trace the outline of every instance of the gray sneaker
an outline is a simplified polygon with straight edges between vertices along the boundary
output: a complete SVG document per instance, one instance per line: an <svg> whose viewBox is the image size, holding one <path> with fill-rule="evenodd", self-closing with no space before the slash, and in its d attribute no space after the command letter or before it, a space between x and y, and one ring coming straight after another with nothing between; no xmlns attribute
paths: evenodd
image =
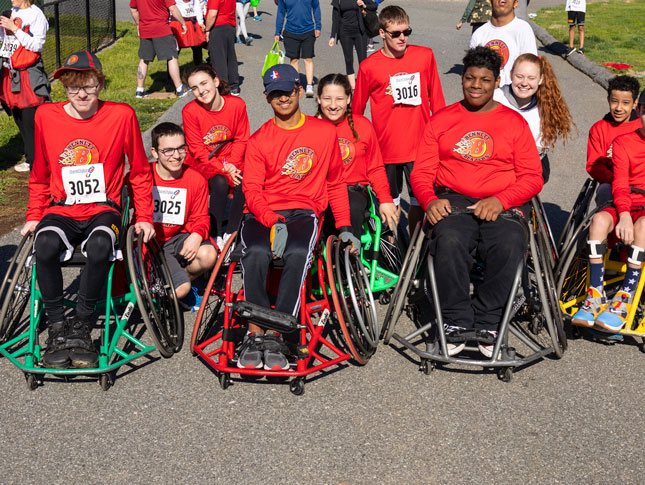
<svg viewBox="0 0 645 485"><path fill-rule="evenodd" d="M251 333L245 336L241 347L237 363L238 368L255 369L259 369L263 367L263 355L262 350L264 338L263 335Z"/></svg>
<svg viewBox="0 0 645 485"><path fill-rule="evenodd" d="M278 335L271 333L266 333L264 337L264 370L289 370L289 363L285 355L288 350L281 337Z"/></svg>

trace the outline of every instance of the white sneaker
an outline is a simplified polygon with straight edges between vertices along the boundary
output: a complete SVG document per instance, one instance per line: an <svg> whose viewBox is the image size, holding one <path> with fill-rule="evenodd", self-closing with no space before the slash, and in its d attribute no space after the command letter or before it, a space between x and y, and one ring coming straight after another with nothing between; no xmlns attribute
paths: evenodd
<svg viewBox="0 0 645 485"><path fill-rule="evenodd" d="M31 168L27 162L22 162L18 164L17 164L13 167L15 171L20 172L28 172L32 169Z"/></svg>
<svg viewBox="0 0 645 485"><path fill-rule="evenodd" d="M306 97L308 98L312 98L314 97L314 93L313 86L311 85L307 85L306 90Z"/></svg>
<svg viewBox="0 0 645 485"><path fill-rule="evenodd" d="M481 342L478 344L478 348L481 354L488 358L492 358L495 343L487 344ZM496 340L499 332L489 330L488 332L493 338L495 342ZM501 359L501 349L498 356L498 359Z"/></svg>
<svg viewBox="0 0 645 485"><path fill-rule="evenodd" d="M466 345L465 341L461 342L447 342L447 348L448 356L452 357L460 353L464 349ZM448 325L444 325L445 334L447 339L456 337L459 333L465 330L465 328L457 326Z"/></svg>

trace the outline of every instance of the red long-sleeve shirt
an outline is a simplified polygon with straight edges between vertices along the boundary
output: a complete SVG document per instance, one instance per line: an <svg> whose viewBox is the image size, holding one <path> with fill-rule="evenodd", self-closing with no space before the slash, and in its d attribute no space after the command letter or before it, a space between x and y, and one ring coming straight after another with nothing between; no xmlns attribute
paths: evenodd
<svg viewBox="0 0 645 485"><path fill-rule="evenodd" d="M352 115L354 127L360 138L356 142L347 118L340 122L336 127L344 170L345 181L347 185L361 184L365 185L369 183L374 191L380 203L393 203L381 153L373 127L368 119L360 115Z"/></svg>
<svg viewBox="0 0 645 485"><path fill-rule="evenodd" d="M630 212L630 208L634 205L645 205L645 195L639 194L630 194L630 185L645 190L645 129L641 128L615 138L613 142L613 173L612 192L615 206L619 214L623 212Z"/></svg>
<svg viewBox="0 0 645 485"><path fill-rule="evenodd" d="M446 187L460 194L479 199L494 196L499 199L505 209L522 205L539 193L543 185L541 162L529 126L520 114L500 104L490 112L478 113L469 112L458 102L443 109L431 118L426 129L411 176L411 184L416 197L425 210L431 201L438 198L435 193L434 185Z"/></svg>
<svg viewBox="0 0 645 485"><path fill-rule="evenodd" d="M208 186L206 180L195 169L185 165L181 178L167 180L160 177L157 171L157 164L153 163L152 168L154 186L157 191L161 188L173 189L177 194L177 190L185 189L185 205L174 212L170 207L170 213L183 213L184 224L163 223L155 221L154 225L157 239L162 245L178 233L198 233L204 241L209 238L210 220L208 210ZM155 200L155 214L159 214L159 202ZM183 196L180 202L184 202Z"/></svg>
<svg viewBox="0 0 645 485"><path fill-rule="evenodd" d="M126 154L130 168L129 179L132 188L137 222L152 222L152 175L143 145L139 125L134 111L128 104L100 101L99 110L90 119L76 119L67 114L64 108L67 102L43 104L37 109L35 119L35 158L29 182L29 202L26 221L39 221L44 215L52 213L78 220L84 220L110 208L101 204L87 203L64 206L56 205L49 207L50 200L63 201L73 194L71 188L63 184L63 167L103 164L105 196L121 206L121 190L124 182L125 160Z"/></svg>
<svg viewBox="0 0 645 485"><path fill-rule="evenodd" d="M245 103L242 99L235 96L223 96L224 105L220 111L209 111L205 109L195 100L187 104L182 111L182 115L186 141L192 160L187 160L187 163L193 166L207 179L222 173L223 162L232 163L240 170L244 170L244 156L250 133L249 123ZM208 158L213 149L220 143L230 139L234 140L225 145L209 160Z"/></svg>
<svg viewBox="0 0 645 485"><path fill-rule="evenodd" d="M612 121L611 115L609 114L592 126L589 133L587 149L587 164L586 169L589 174L600 183L612 183L613 179L612 152L612 144L616 137L634 131L640 127L640 120L638 119L619 124Z"/></svg>
<svg viewBox="0 0 645 485"><path fill-rule="evenodd" d="M337 227L351 226L348 197L335 127L329 122L306 116L300 126L289 130L278 127L273 120L266 121L250 138L245 159L245 172L243 180L243 189L246 199L246 210L254 214L257 219L267 227L271 227L280 217L275 211L290 209L311 209L319 216L330 205L335 218Z"/></svg>
<svg viewBox="0 0 645 485"><path fill-rule="evenodd" d="M415 160L416 150L430 116L430 110L433 114L445 106L445 102L433 52L430 48L410 45L403 56L397 59L388 57L380 50L371 55L360 64L352 104L352 113L364 115L368 100L370 101L371 117L385 163L407 163ZM395 104L389 76L419 73L420 92L421 104L414 106L400 103Z"/></svg>

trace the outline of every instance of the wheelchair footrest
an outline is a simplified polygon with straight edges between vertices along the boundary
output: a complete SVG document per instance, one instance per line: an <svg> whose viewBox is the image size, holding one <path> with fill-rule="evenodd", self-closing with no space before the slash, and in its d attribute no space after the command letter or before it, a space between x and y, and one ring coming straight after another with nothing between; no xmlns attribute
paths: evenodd
<svg viewBox="0 0 645 485"><path fill-rule="evenodd" d="M495 339L488 331L480 329L464 329L463 331L455 332L450 335L451 336L446 336L446 341L451 343L455 343L467 341L475 341L480 343L489 344L495 344Z"/></svg>
<svg viewBox="0 0 645 485"><path fill-rule="evenodd" d="M261 306L247 301L237 301L233 306L233 310L237 315L246 320L249 320L258 325L265 328L283 333L289 333L298 329L298 320L292 315L267 308Z"/></svg>

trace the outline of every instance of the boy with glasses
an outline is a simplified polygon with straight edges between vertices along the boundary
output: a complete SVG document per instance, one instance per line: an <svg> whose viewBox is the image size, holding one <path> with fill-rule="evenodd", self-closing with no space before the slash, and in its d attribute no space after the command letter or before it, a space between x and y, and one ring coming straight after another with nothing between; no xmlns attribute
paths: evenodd
<svg viewBox="0 0 645 485"><path fill-rule="evenodd" d="M410 228L423 218L423 211L414 197L409 180L416 155L416 149L421 139L430 116L445 106L443 93L433 52L430 48L407 44L412 31L407 13L399 6L388 6L379 13L380 36L383 40L383 48L371 55L360 64L352 104L352 112L360 115L364 114L369 99L371 110L371 116L383 157L393 200L400 210L400 196L402 192L404 174L407 183L411 206L408 216Z"/></svg>

